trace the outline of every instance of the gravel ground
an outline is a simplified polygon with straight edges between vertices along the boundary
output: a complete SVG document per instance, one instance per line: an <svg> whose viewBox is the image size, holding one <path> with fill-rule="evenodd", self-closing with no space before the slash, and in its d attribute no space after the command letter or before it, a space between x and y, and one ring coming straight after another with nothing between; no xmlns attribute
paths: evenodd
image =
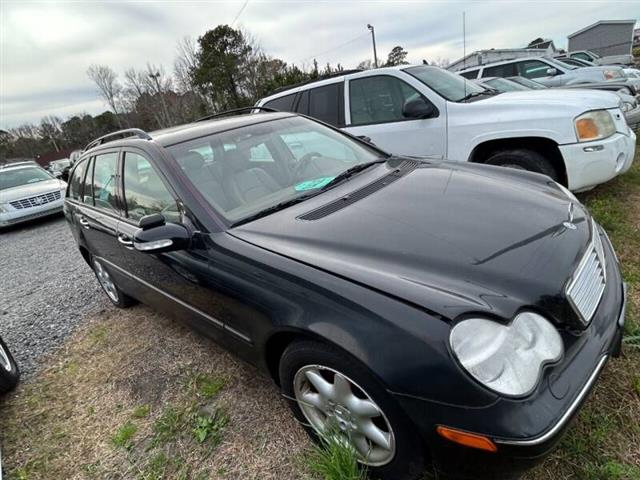
<svg viewBox="0 0 640 480"><path fill-rule="evenodd" d="M39 359L61 343L83 319L88 312L97 309L107 309L111 307L93 274L80 255L68 226L62 216L58 216L24 224L0 232L0 334L9 346L22 372L23 378L28 378L36 371Z"/></svg>

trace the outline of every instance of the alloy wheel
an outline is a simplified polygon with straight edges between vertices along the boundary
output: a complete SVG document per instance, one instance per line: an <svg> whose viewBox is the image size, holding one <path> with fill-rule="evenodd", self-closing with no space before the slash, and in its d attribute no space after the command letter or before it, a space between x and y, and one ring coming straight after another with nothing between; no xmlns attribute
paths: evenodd
<svg viewBox="0 0 640 480"><path fill-rule="evenodd" d="M360 386L348 377L333 369L318 365L309 365L299 369L294 378L294 391L299 407L310 424L320 435L337 434L347 441L357 454L361 463L370 466L381 466L390 462L395 454L395 435L387 418L382 410Z"/></svg>
<svg viewBox="0 0 640 480"><path fill-rule="evenodd" d="M0 367L2 367L5 371L10 372L12 371L12 367L11 362L10 362L8 353L5 350L4 346L0 342Z"/></svg>
<svg viewBox="0 0 640 480"><path fill-rule="evenodd" d="M117 289L109 274L99 261L94 259L93 261L95 272L99 282L109 297L113 302L118 303L119 299Z"/></svg>

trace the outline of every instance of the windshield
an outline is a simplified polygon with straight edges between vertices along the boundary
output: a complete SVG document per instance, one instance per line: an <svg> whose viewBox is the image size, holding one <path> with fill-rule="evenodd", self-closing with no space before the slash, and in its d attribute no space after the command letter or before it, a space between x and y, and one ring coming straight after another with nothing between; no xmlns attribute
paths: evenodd
<svg viewBox="0 0 640 480"><path fill-rule="evenodd" d="M501 92L524 91L531 89L512 81L502 78L493 78L483 82L484 84Z"/></svg>
<svg viewBox="0 0 640 480"><path fill-rule="evenodd" d="M282 203L318 193L341 173L355 166L385 159L387 155L320 124L302 117L289 117L246 126L174 145L167 148L188 178L213 207L232 223L236 223Z"/></svg>
<svg viewBox="0 0 640 480"><path fill-rule="evenodd" d="M473 93L481 93L487 90L478 85L457 74L436 67L426 66L417 66L404 69L404 71L416 78L441 96L448 100L456 102L460 101Z"/></svg>
<svg viewBox="0 0 640 480"><path fill-rule="evenodd" d="M509 77L508 79L519 84L534 90L544 89L548 88L546 86L533 80L524 77L518 76L513 77Z"/></svg>
<svg viewBox="0 0 640 480"><path fill-rule="evenodd" d="M570 65L559 60L551 58L545 58L545 62L546 61L556 67L567 70L574 70L580 68L573 65Z"/></svg>
<svg viewBox="0 0 640 480"><path fill-rule="evenodd" d="M38 167L27 167L23 168L4 170L5 171L0 170L0 191L18 186L31 184L43 181L51 180L53 177L44 170Z"/></svg>

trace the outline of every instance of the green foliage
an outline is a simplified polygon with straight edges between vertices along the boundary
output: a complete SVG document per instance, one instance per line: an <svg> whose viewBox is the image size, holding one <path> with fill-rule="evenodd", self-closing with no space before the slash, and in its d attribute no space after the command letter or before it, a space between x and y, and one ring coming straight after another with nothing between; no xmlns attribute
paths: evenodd
<svg viewBox="0 0 640 480"><path fill-rule="evenodd" d="M355 452L343 438L338 434L328 434L321 437L320 445L314 445L313 449L306 459L306 463L311 472L317 475L324 480L364 480L367 478L366 471L360 469Z"/></svg>
<svg viewBox="0 0 640 480"><path fill-rule="evenodd" d="M213 415L197 415L195 418L193 431L194 437L198 443L202 443L206 442L213 447L217 446L221 441L223 431L229 421L229 417L224 411L217 409Z"/></svg>
<svg viewBox="0 0 640 480"><path fill-rule="evenodd" d="M208 399L215 397L222 389L226 383L224 379L216 378L206 374L198 373L193 376L190 381L190 387L194 389L199 396Z"/></svg>
<svg viewBox="0 0 640 480"><path fill-rule="evenodd" d="M406 59L408 52L404 50L401 46L396 46L389 52L385 66L391 66L404 65L410 63Z"/></svg>
<svg viewBox="0 0 640 480"><path fill-rule="evenodd" d="M133 448L133 444L132 439L137 431L137 426L130 422L127 422L119 428L115 435L112 438L112 442L115 446L123 448L129 450Z"/></svg>
<svg viewBox="0 0 640 480"><path fill-rule="evenodd" d="M156 421L153 426L154 437L151 445L154 446L171 440L179 434L184 421L185 411L170 407L166 409Z"/></svg>
<svg viewBox="0 0 640 480"><path fill-rule="evenodd" d="M145 405L141 405L136 407L132 413L131 417L138 419L145 418L149 415L150 411L150 406L146 404Z"/></svg>

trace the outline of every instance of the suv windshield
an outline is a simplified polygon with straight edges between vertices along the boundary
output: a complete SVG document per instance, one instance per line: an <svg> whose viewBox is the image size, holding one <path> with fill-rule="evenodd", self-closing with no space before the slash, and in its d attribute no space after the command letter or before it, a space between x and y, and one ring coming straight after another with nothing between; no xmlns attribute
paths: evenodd
<svg viewBox="0 0 640 480"><path fill-rule="evenodd" d="M574 70L580 68L573 65L568 64L556 59L549 58L545 58L545 61L550 64L557 67L568 70Z"/></svg>
<svg viewBox="0 0 640 480"><path fill-rule="evenodd" d="M476 94L489 93L487 90L459 75L437 67L425 66L417 66L404 69L404 71L417 79L444 98L450 101L458 102L469 97L470 94Z"/></svg>
<svg viewBox="0 0 640 480"><path fill-rule="evenodd" d="M325 188L329 188L349 175L388 158L386 154L311 120L300 117L287 117L246 126L170 146L168 150L194 185L213 207L231 223L235 224L286 206L319 193Z"/></svg>
<svg viewBox="0 0 640 480"><path fill-rule="evenodd" d="M530 89L525 86L509 80L502 78L494 78L483 81L484 84L501 92L525 91Z"/></svg>
<svg viewBox="0 0 640 480"><path fill-rule="evenodd" d="M53 177L43 169L36 167L25 167L16 169L0 170L0 190L3 190L23 185L31 184L43 181L51 180Z"/></svg>

